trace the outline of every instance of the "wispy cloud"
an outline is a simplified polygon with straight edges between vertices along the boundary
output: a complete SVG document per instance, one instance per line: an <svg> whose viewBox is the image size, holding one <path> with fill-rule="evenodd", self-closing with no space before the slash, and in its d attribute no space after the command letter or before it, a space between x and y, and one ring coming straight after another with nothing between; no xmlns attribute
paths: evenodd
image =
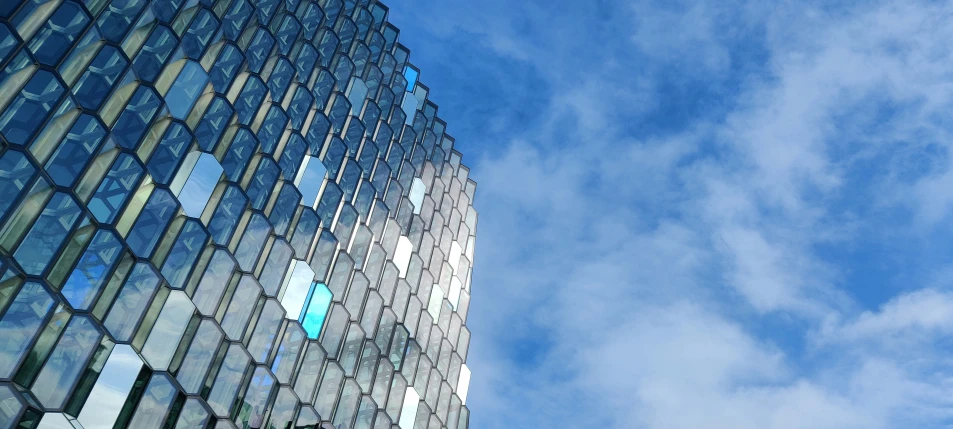
<svg viewBox="0 0 953 429"><path fill-rule="evenodd" d="M953 208L950 108L953 104L953 6L924 1L814 3L599 1L582 6L576 2L488 2L395 2L393 17L423 74L479 182L476 205L481 214L470 318L473 340L468 365L475 371L470 397L472 428L529 428L567 425L616 428L940 428L953 424L951 344L943 338L953 327L953 300L948 276L953 232L946 227Z"/></svg>

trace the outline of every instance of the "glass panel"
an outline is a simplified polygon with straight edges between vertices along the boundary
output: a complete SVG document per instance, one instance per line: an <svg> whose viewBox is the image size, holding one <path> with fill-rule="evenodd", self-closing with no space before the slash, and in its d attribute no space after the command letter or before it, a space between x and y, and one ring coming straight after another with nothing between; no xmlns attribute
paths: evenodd
<svg viewBox="0 0 953 429"><path fill-rule="evenodd" d="M253 270L267 238L271 228L264 216L259 213L255 213L251 218L251 220L246 228L245 233L235 252L235 257L243 271L249 271Z"/></svg>
<svg viewBox="0 0 953 429"><path fill-rule="evenodd" d="M182 289L207 241L209 236L202 227L201 223L195 219L187 219L184 224L161 270L162 275L173 289Z"/></svg>
<svg viewBox="0 0 953 429"><path fill-rule="evenodd" d="M14 300L8 307L0 322L0 332L4 333L0 338L0 378L9 378L15 366L27 351L28 346L35 336L53 305L54 301L47 291L38 283L27 282L22 287Z"/></svg>
<svg viewBox="0 0 953 429"><path fill-rule="evenodd" d="M2 218L16 201L25 187L28 186L33 177L36 170L24 154L21 152L10 150L0 156L0 218Z"/></svg>
<svg viewBox="0 0 953 429"><path fill-rule="evenodd" d="M195 306L185 293L181 291L172 291L168 297L154 325L142 350L142 355L154 370L162 371L167 369L176 350L175 345L179 344L183 334L195 310Z"/></svg>
<svg viewBox="0 0 953 429"><path fill-rule="evenodd" d="M175 429L191 429L204 428L209 420L209 413L197 398L189 398L182 409L176 422Z"/></svg>
<svg viewBox="0 0 953 429"><path fill-rule="evenodd" d="M78 418L85 429L112 429L119 415L127 396L132 388L141 369L143 363L131 346L121 344L115 346L109 356Z"/></svg>
<svg viewBox="0 0 953 429"><path fill-rule="evenodd" d="M104 178L87 206L100 223L112 223L131 195L133 190L137 187L144 172L142 165L131 155L123 153L119 155Z"/></svg>
<svg viewBox="0 0 953 429"><path fill-rule="evenodd" d="M299 325L294 323L288 323L271 367L279 382L283 384L290 383L296 363L305 343L306 337L303 331Z"/></svg>
<svg viewBox="0 0 953 429"><path fill-rule="evenodd" d="M102 335L100 331L87 316L78 316L72 318L52 353L43 367L33 385L32 390L37 399L47 408L60 408L67 398L81 373L85 369L87 360L98 345Z"/></svg>
<svg viewBox="0 0 953 429"><path fill-rule="evenodd" d="M177 393L176 389L169 378L167 374L155 374L151 378L143 396L140 401L134 415L128 426L129 428L146 429L158 429L162 427L165 422L167 413L176 397Z"/></svg>
<svg viewBox="0 0 953 429"><path fill-rule="evenodd" d="M127 237L126 241L130 248L137 256L145 258L150 256L154 247L162 236L169 222L178 210L176 199L168 190L156 188L153 192Z"/></svg>
<svg viewBox="0 0 953 429"><path fill-rule="evenodd" d="M295 417L298 399L289 387L282 387L279 391L272 409L267 429L282 429L291 428Z"/></svg>
<svg viewBox="0 0 953 429"><path fill-rule="evenodd" d="M263 367L258 367L254 373L236 417L236 422L240 427L247 428L256 428L261 427L269 400L274 389L275 381L273 376Z"/></svg>
<svg viewBox="0 0 953 429"><path fill-rule="evenodd" d="M79 116L50 158L46 163L45 169L56 185L71 187L98 150L107 133L105 129L95 117L84 113ZM13 168L5 168L1 170L12 172L17 170Z"/></svg>
<svg viewBox="0 0 953 429"><path fill-rule="evenodd" d="M322 416L331 416L344 378L344 372L337 363L332 361L328 365L323 378L314 403L316 411Z"/></svg>
<svg viewBox="0 0 953 429"><path fill-rule="evenodd" d="M11 385L5 384L0 384L0 428L7 429L11 429L16 424L16 420L23 407L23 405L19 399L15 396L14 389Z"/></svg>
<svg viewBox="0 0 953 429"><path fill-rule="evenodd" d="M284 293L281 298L281 302L287 312L286 318L298 320L306 303L315 275L308 264L303 261L298 260L294 260L293 265L287 277L284 282Z"/></svg>
<svg viewBox="0 0 953 429"><path fill-rule="evenodd" d="M273 346L279 328L284 317L283 311L279 303L273 299L269 299L265 303L258 321L255 326L253 334L247 348L250 353L256 362L263 363L265 362Z"/></svg>
<svg viewBox="0 0 953 429"><path fill-rule="evenodd" d="M222 296L235 268L235 263L229 255L227 251L223 249L216 249L214 254L208 265L199 285L196 290L192 298L199 312L206 316L214 315L218 308Z"/></svg>
<svg viewBox="0 0 953 429"><path fill-rule="evenodd" d="M348 379L345 384L341 396L332 424L337 427L351 427L361 399L361 389L353 379Z"/></svg>
<svg viewBox="0 0 953 429"><path fill-rule="evenodd" d="M152 155L148 163L147 168L157 183L164 184L169 184L180 165L184 160L187 152L192 143L193 138L187 127L178 122L173 122L166 130L163 136Z"/></svg>
<svg viewBox="0 0 953 429"><path fill-rule="evenodd" d="M223 338L222 332L218 329L213 320L206 319L202 321L196 331L191 344L176 374L176 378L185 391L190 394L195 394L199 392L206 380L206 375Z"/></svg>
<svg viewBox="0 0 953 429"><path fill-rule="evenodd" d="M69 195L64 193L55 193L13 255L27 274L41 275L70 233L82 213L81 209Z"/></svg>
<svg viewBox="0 0 953 429"><path fill-rule="evenodd" d="M456 389L457 394L460 398L463 404L466 404L471 374L470 370L465 363L461 368L460 378Z"/></svg>
<svg viewBox="0 0 953 429"><path fill-rule="evenodd" d="M416 391L411 387L407 387L405 393L402 407L400 413L399 425L401 429L413 429L414 421L416 417L420 400L420 398Z"/></svg>
<svg viewBox="0 0 953 429"><path fill-rule="evenodd" d="M241 279L233 295L230 303L222 320L222 327L230 340L241 340L243 336L249 320L257 304L262 289L251 275L245 275Z"/></svg>
<svg viewBox="0 0 953 429"><path fill-rule="evenodd" d="M86 70L71 90L82 107L92 110L98 110L129 63L118 49L106 44L88 66Z"/></svg>
<svg viewBox="0 0 953 429"><path fill-rule="evenodd" d="M224 170L214 156L207 153L200 153L192 171L180 171L178 176L183 177L187 174L187 179L178 196L184 210L189 217L200 218L209 201L216 185Z"/></svg>
<svg viewBox="0 0 953 429"><path fill-rule="evenodd" d="M407 270L413 250L413 245L407 236L400 235L393 260L395 265L398 267L400 277L402 278L406 276Z"/></svg>
<svg viewBox="0 0 953 429"><path fill-rule="evenodd" d="M217 416L226 417L230 414L231 408L242 382L242 380L250 362L250 358L239 343L231 344L210 392L208 398L208 402L212 410Z"/></svg>
<svg viewBox="0 0 953 429"><path fill-rule="evenodd" d="M104 323L107 330L120 342L129 341L133 332L138 326L141 318L149 304L159 284L159 279L148 263L138 262L125 282Z"/></svg>
<svg viewBox="0 0 953 429"><path fill-rule="evenodd" d="M67 2L61 5L47 20L43 26L36 34L29 43L29 49L40 63L50 66L56 66L78 37L89 23L90 19L78 4Z"/></svg>
<svg viewBox="0 0 953 429"><path fill-rule="evenodd" d="M170 112L173 117L184 120L193 107L195 102L202 93L209 79L208 75L199 63L192 61L186 61L186 63L169 90L165 96L165 100Z"/></svg>

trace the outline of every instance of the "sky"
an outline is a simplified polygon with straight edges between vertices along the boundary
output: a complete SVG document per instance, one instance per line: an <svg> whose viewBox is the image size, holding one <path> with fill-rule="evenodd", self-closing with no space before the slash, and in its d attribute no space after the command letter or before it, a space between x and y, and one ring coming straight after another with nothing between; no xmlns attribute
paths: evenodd
<svg viewBox="0 0 953 429"><path fill-rule="evenodd" d="M623 429L808 429L953 428L953 109L953 4L918 0L819 1L626 0L390 0L390 17L449 129L478 183L475 203L479 220L468 326L473 334L467 363L473 373L468 403L472 429L569 427Z"/></svg>

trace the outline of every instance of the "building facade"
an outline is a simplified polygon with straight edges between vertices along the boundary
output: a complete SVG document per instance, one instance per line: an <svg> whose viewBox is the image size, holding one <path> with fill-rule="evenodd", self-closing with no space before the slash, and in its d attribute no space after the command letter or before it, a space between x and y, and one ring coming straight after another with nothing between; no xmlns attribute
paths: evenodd
<svg viewBox="0 0 953 429"><path fill-rule="evenodd" d="M470 414L465 403L471 374L466 364L470 335L466 326L477 216L472 206L475 185L423 84L382 4L370 0L0 0L0 428L145 429L258 428L467 429Z"/></svg>

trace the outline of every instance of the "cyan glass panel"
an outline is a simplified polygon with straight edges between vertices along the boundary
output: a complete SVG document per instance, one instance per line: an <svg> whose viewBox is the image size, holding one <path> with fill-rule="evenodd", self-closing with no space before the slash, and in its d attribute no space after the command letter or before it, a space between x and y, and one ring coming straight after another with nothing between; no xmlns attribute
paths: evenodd
<svg viewBox="0 0 953 429"><path fill-rule="evenodd" d="M142 354L153 369L157 371L162 371L167 369L188 324L195 310L195 306L183 291L172 291L168 297L142 349Z"/></svg>
<svg viewBox="0 0 953 429"><path fill-rule="evenodd" d="M141 318L150 303L159 283L159 278L147 262L138 262L126 280L103 324L117 341L129 341L132 335L139 324Z"/></svg>
<svg viewBox="0 0 953 429"><path fill-rule="evenodd" d="M299 320L311 339L318 339L328 313L333 296L330 290L322 283L314 282L309 290L306 305L306 310L299 316Z"/></svg>
<svg viewBox="0 0 953 429"><path fill-rule="evenodd" d="M55 184L67 187L72 187L77 179L98 150L107 133L106 129L102 125L94 116L83 113L77 119L45 165L45 169ZM17 170L0 167L0 171L7 172L12 172Z"/></svg>
<svg viewBox="0 0 953 429"><path fill-rule="evenodd" d="M229 417L237 394L250 363L250 358L240 343L234 343L229 346L228 351L213 384L207 399L209 405L214 413L220 417Z"/></svg>
<svg viewBox="0 0 953 429"><path fill-rule="evenodd" d="M275 386L275 380L265 367L257 367L252 377L242 403L239 407L236 423L241 427L246 428L258 428L262 426L268 403Z"/></svg>
<svg viewBox="0 0 953 429"><path fill-rule="evenodd" d="M7 378L12 375L12 371L19 361L24 355L54 303L53 299L39 283L27 282L22 287L0 320L0 332L5 333L0 339L0 378ZM14 287L6 283L4 287Z"/></svg>
<svg viewBox="0 0 953 429"><path fill-rule="evenodd" d="M128 62L123 54L115 47L106 44L100 51L90 64L72 89L73 94L77 97L77 101L82 107L93 110L98 110L113 88L113 86L125 70Z"/></svg>
<svg viewBox="0 0 953 429"><path fill-rule="evenodd" d="M184 224L161 270L162 275L173 289L182 289L208 239L208 235L202 227L201 223L195 219L187 219Z"/></svg>
<svg viewBox="0 0 953 429"><path fill-rule="evenodd" d="M112 429L119 415L127 396L131 390L142 367L142 361L130 345L119 344L114 347L100 373L78 418L85 429Z"/></svg>
<svg viewBox="0 0 953 429"><path fill-rule="evenodd" d="M69 195L64 193L55 193L13 255L27 274L41 275L57 253L82 215L81 209Z"/></svg>
<svg viewBox="0 0 953 429"><path fill-rule="evenodd" d="M160 429L164 425L168 411L169 411L178 393L175 387L167 374L161 373L157 373L152 376L149 382L132 418L127 427L141 429Z"/></svg>
<svg viewBox="0 0 953 429"><path fill-rule="evenodd" d="M199 63L192 61L186 61L185 65L177 77L175 81L165 96L165 100L173 117L184 120L188 115L198 98L202 93L209 80L208 75Z"/></svg>
<svg viewBox="0 0 953 429"><path fill-rule="evenodd" d="M90 318L86 316L77 316L72 318L47 361L39 373L32 387L32 391L41 404L48 408L61 408L85 368L87 361L99 343L102 336L101 332Z"/></svg>
<svg viewBox="0 0 953 429"><path fill-rule="evenodd" d="M298 260L294 260L293 265L285 278L283 287L284 293L280 298L282 306L287 310L286 318L298 320L309 297L309 293L312 288L312 283L314 279L314 273L308 264L303 261Z"/></svg>
<svg viewBox="0 0 953 429"><path fill-rule="evenodd" d="M278 302L272 299L268 299L265 303L254 329L253 334L247 348L248 351L256 362L261 363L266 362L274 344L278 331L284 317L284 312Z"/></svg>
<svg viewBox="0 0 953 429"><path fill-rule="evenodd" d="M113 222L124 206L133 192L137 187L144 173L144 169L134 156L122 152L116 159L99 186L96 192L86 206L99 222L108 224Z"/></svg>
<svg viewBox="0 0 953 429"><path fill-rule="evenodd" d="M233 295L230 303L222 320L221 325L229 339L234 340L241 340L245 332L248 322L257 303L262 290L261 286L255 281L253 276L249 275L244 275L240 281Z"/></svg>
<svg viewBox="0 0 953 429"><path fill-rule="evenodd" d="M219 348L223 335L212 319L203 319L193 337L192 342L176 374L176 378L186 393L193 394L200 393L210 366Z"/></svg>
<svg viewBox="0 0 953 429"><path fill-rule="evenodd" d="M22 145L27 143L57 104L64 93L64 88L58 79L50 72L46 70L38 70L20 92L7 107L0 119L0 132L9 142Z"/></svg>
<svg viewBox="0 0 953 429"><path fill-rule="evenodd" d="M174 429L184 429L205 428L210 417L208 411L201 403L199 399L193 397L188 399L182 409L176 422Z"/></svg>
<svg viewBox="0 0 953 429"><path fill-rule="evenodd" d="M196 290L193 295L192 300L200 313L207 316L214 315L219 306L220 301L235 268L235 263L228 253L225 249L217 248L214 253Z"/></svg>
<svg viewBox="0 0 953 429"><path fill-rule="evenodd" d="M180 171L180 174L188 174L188 178L178 196L183 208L188 216L195 218L199 218L204 210L210 199L216 185L223 172L223 169L214 156L207 153L198 154L198 159L193 168L190 172Z"/></svg>
<svg viewBox="0 0 953 429"><path fill-rule="evenodd" d="M177 200L167 189L156 188L153 192L127 237L126 241L130 248L137 256L145 258L150 256L155 246L163 234L166 228L178 209Z"/></svg>

